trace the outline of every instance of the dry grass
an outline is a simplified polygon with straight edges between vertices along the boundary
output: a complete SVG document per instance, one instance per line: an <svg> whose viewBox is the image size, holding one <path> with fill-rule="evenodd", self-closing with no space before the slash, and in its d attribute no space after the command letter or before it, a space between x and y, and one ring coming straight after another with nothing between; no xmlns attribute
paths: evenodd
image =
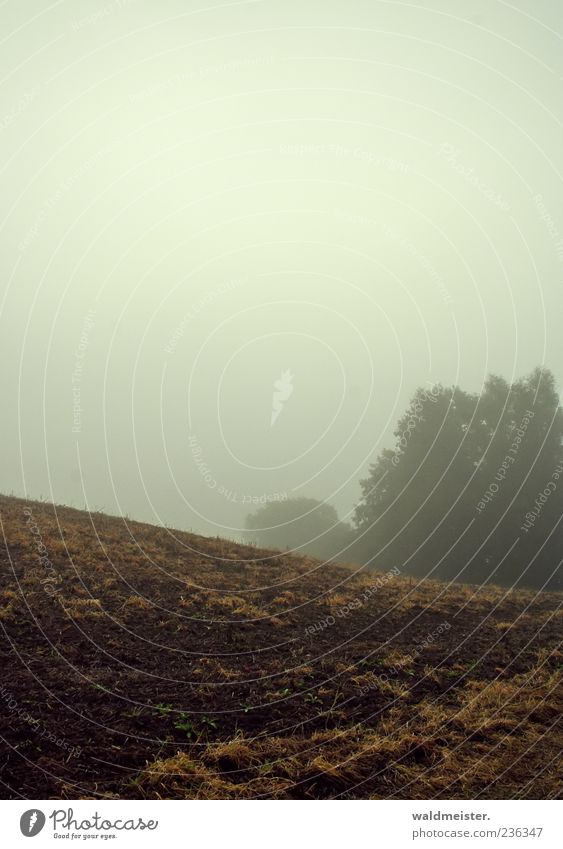
<svg viewBox="0 0 563 849"><path fill-rule="evenodd" d="M225 743L208 745L197 756L181 754L154 762L139 775L138 788L151 797L156 787L163 797L184 798L306 798L358 797L381 798L517 798L521 795L545 798L558 796L561 787L557 760L550 764L542 758L543 739L536 724L553 722L561 711L561 700L555 697L558 676L538 672L532 685L521 675L510 684L497 682L489 686L472 681L458 693L455 704L448 707L427 700L413 707L402 703L394 707L376 731L363 726L314 734L307 738L275 737L247 739L240 737Z"/></svg>

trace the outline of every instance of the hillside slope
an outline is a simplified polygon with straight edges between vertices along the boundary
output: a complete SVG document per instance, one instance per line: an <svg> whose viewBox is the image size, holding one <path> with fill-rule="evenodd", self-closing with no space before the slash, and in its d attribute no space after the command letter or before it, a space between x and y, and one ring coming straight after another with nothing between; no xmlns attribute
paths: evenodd
<svg viewBox="0 0 563 849"><path fill-rule="evenodd" d="M2 681L0 692L2 730L0 778L3 798L129 797L134 798L551 798L560 794L557 760L563 740L557 722L561 714L560 595L413 581L397 573L367 573L287 554L258 550L130 521L1 496L0 606Z"/></svg>

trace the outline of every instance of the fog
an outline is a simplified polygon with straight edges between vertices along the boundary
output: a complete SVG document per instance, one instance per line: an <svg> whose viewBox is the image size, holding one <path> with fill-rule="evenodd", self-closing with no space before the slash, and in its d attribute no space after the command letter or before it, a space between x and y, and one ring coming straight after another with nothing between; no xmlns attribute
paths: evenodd
<svg viewBox="0 0 563 849"><path fill-rule="evenodd" d="M209 534L239 538L248 512L276 497L326 500L348 522L360 495L359 482L382 449L393 444L393 429L418 386L459 384L476 393L491 371L512 379L544 363L563 381L563 198L561 183L563 54L559 3L549 2L324 2L183 3L178 1L31 2L2 4L0 108L1 315L3 425L1 490Z"/></svg>

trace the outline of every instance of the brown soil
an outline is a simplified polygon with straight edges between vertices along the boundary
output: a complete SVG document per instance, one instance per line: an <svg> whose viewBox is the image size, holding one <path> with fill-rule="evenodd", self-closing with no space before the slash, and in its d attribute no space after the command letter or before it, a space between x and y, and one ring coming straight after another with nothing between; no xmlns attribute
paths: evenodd
<svg viewBox="0 0 563 849"><path fill-rule="evenodd" d="M3 732L0 773L1 798L541 798L560 795L561 709L561 595L414 580L396 574L367 572L120 519L1 496L0 615L3 678L0 693Z"/></svg>

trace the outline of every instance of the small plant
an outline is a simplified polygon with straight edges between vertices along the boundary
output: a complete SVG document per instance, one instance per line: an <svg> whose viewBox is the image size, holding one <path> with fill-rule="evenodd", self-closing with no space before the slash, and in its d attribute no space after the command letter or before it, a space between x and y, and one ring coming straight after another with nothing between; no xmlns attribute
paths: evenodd
<svg viewBox="0 0 563 849"><path fill-rule="evenodd" d="M373 666L382 666L382 660L378 658L368 657L360 661L359 665L362 666L372 667Z"/></svg>
<svg viewBox="0 0 563 849"><path fill-rule="evenodd" d="M173 706L170 704L157 703L154 707L157 714L162 718L168 715L173 710Z"/></svg>
<svg viewBox="0 0 563 849"><path fill-rule="evenodd" d="M185 733L186 737L190 740L197 738L199 735L197 728L193 721L188 718L184 715L185 716L178 721L174 723L174 728Z"/></svg>

